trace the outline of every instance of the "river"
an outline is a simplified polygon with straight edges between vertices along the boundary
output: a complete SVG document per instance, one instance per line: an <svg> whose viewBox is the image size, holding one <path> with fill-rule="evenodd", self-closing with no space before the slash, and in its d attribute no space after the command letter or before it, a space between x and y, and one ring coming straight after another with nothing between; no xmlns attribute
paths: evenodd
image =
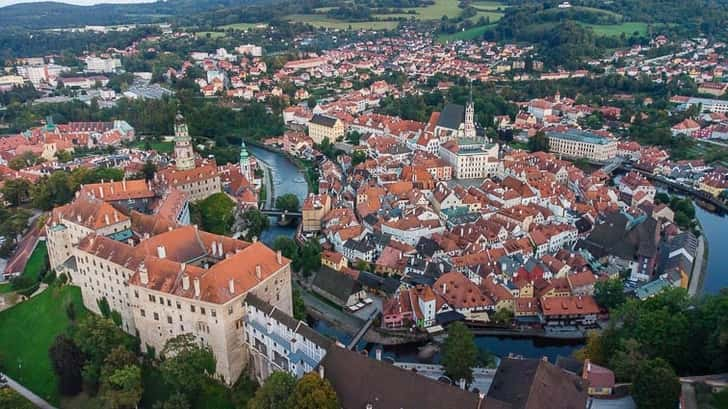
<svg viewBox="0 0 728 409"><path fill-rule="evenodd" d="M296 167L289 159L282 155L265 149L254 146L248 146L248 151L259 161L263 162L270 170L272 178L273 192L267 192L268 195L273 194L274 198L289 193L295 194L299 199L302 204L308 193L308 187L303 172ZM277 224L277 217L270 217L270 226L261 236L261 241L270 246L278 236L294 237L297 226L294 225L282 227Z"/></svg>
<svg viewBox="0 0 728 409"><path fill-rule="evenodd" d="M703 227L709 250L703 288L705 293L711 294L717 292L728 285L728 272L724 266L728 266L728 252L722 250L728 242L728 218L717 215L696 206L696 215ZM579 341L570 341L487 336L476 336L476 345L498 356L506 356L510 353L519 354L531 358L547 357L553 363L559 355L568 356L584 344ZM265 163L272 171L274 196L290 193L295 194L301 202L306 198L308 189L303 172L284 156L255 146L248 146L249 151L259 160ZM411 362L417 361L417 346L388 347L384 349L384 356L400 361ZM269 245L280 235L291 237L295 234L295 227L279 227L275 218L271 218L271 227L262 235L261 240ZM325 335L337 338L343 343L347 343L351 336L327 325L323 322L311 321L312 326ZM360 343L357 349L368 349L371 353L376 346ZM438 360L439 356L435 354L434 361Z"/></svg>
<svg viewBox="0 0 728 409"><path fill-rule="evenodd" d="M696 217L700 221L707 244L708 252L708 259L702 286L702 294L716 294L722 289L728 287L728 251L725 250L728 248L728 217L710 212L696 205L695 204Z"/></svg>

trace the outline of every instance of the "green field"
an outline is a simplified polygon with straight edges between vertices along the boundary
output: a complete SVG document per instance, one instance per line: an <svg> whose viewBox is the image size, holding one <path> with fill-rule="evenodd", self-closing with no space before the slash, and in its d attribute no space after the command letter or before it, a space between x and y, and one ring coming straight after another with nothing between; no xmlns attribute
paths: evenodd
<svg viewBox="0 0 728 409"><path fill-rule="evenodd" d="M583 26L591 28L596 34L604 36L618 36L623 33L627 36L629 36L636 32L641 36L647 35L647 24L640 22L624 22L626 23L611 25L601 25L578 23Z"/></svg>
<svg viewBox="0 0 728 409"><path fill-rule="evenodd" d="M39 295L0 313L0 357L5 371L8 375L51 403L57 405L59 401L55 376L48 355L48 350L56 336L64 332L69 324L64 307L69 303L75 304L78 318L86 313L81 300L81 293L78 287L68 286L62 287L52 286Z"/></svg>
<svg viewBox="0 0 728 409"><path fill-rule="evenodd" d="M11 284L9 283L2 283L4 284L0 284L0 293L7 293L12 291Z"/></svg>
<svg viewBox="0 0 728 409"><path fill-rule="evenodd" d="M39 241L35 249L31 255L24 269L23 276L27 276L32 278L36 281L38 281L41 272L44 266L45 259L47 254L47 247L45 241Z"/></svg>
<svg viewBox="0 0 728 409"><path fill-rule="evenodd" d="M202 32L197 32L196 35L198 38L205 37L209 34L210 38L214 38L212 39L218 38L225 37L227 33L215 31L204 31Z"/></svg>
<svg viewBox="0 0 728 409"><path fill-rule="evenodd" d="M154 141L150 141L150 148L157 151L159 153L171 153L174 148L174 142ZM146 141L140 140L133 144L133 147L139 149L145 149Z"/></svg>
<svg viewBox="0 0 728 409"><path fill-rule="evenodd" d="M320 15L296 14L285 17L288 20L311 24L316 27L345 30L349 29L356 30L368 29L373 30L383 30L396 28L398 23L395 21L377 21L355 22L349 22L330 18L326 16Z"/></svg>
<svg viewBox="0 0 728 409"><path fill-rule="evenodd" d="M235 30L245 31L257 28L259 26L267 26L267 24L265 23L233 23L235 24L230 24L217 27L219 29L226 30L230 29Z"/></svg>
<svg viewBox="0 0 728 409"><path fill-rule="evenodd" d="M435 0L435 4L422 8L416 9L418 15L421 20L439 20L444 15L448 17L456 17L463 11L459 8L457 0Z"/></svg>
<svg viewBox="0 0 728 409"><path fill-rule="evenodd" d="M470 40L481 37L484 32L496 25L490 24L486 25L472 28L464 31L460 31L452 34L443 34L438 37L438 41L442 42L446 42L464 40Z"/></svg>
<svg viewBox="0 0 728 409"><path fill-rule="evenodd" d="M477 22L482 16L488 19L489 23L495 23L503 17L504 13L499 12L495 11L478 11L476 15L468 19L473 22Z"/></svg>
<svg viewBox="0 0 728 409"><path fill-rule="evenodd" d="M484 0L482 1L476 1L471 3L474 8L481 10L495 10L499 8L505 9L509 6L499 1L490 1Z"/></svg>

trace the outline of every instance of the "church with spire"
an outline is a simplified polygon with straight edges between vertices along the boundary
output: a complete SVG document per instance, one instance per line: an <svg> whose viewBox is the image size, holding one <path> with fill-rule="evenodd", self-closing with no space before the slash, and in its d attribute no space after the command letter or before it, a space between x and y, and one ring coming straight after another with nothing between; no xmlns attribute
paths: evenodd
<svg viewBox="0 0 728 409"><path fill-rule="evenodd" d="M434 136L438 138L441 142L446 142L455 139L462 139L485 138L485 130L475 122L475 109L474 105L471 84L468 100L465 106L457 104L451 103L446 104L441 112L437 113L438 117L434 129Z"/></svg>

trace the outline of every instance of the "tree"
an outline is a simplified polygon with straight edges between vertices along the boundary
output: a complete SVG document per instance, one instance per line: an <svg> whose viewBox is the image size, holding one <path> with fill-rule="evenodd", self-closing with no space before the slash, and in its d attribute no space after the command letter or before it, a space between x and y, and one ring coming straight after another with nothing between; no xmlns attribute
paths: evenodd
<svg viewBox="0 0 728 409"><path fill-rule="evenodd" d="M292 259L298 257L298 246L294 240L289 237L283 236L278 236L275 240L272 246L274 250L281 251L282 255L287 258Z"/></svg>
<svg viewBox="0 0 728 409"><path fill-rule="evenodd" d="M632 396L640 409L655 409L672 408L676 407L679 399L681 388L679 380L675 372L666 361L659 358L656 359L644 361L639 367L634 377L634 381L631 388Z"/></svg>
<svg viewBox="0 0 728 409"><path fill-rule="evenodd" d="M170 339L166 343L161 354L165 358L160 367L163 379L178 392L184 393L189 398L193 397L215 371L216 365L215 357L209 347L200 347L193 334L183 334Z"/></svg>
<svg viewBox="0 0 728 409"><path fill-rule="evenodd" d="M599 333L591 330L587 335L587 342L584 347L574 352L574 356L581 361L588 359L596 364L602 365L606 365L608 361L608 358L605 352L604 347L603 340Z"/></svg>
<svg viewBox="0 0 728 409"><path fill-rule="evenodd" d="M330 383L326 380L321 378L315 373L308 373L301 378L297 383L290 397L288 404L288 408L293 409L337 409L341 407L335 392Z"/></svg>
<svg viewBox="0 0 728 409"><path fill-rule="evenodd" d="M5 199L9 202L11 206L18 206L30 198L30 183L25 179L17 178L15 179L10 179L6 180L4 185L0 191Z"/></svg>
<svg viewBox="0 0 728 409"><path fill-rule="evenodd" d="M506 325L512 322L514 316L513 311L507 308L499 308L493 316L493 320L497 323L502 325Z"/></svg>
<svg viewBox="0 0 728 409"><path fill-rule="evenodd" d="M540 151L548 151L549 149L548 139L543 131L539 131L532 137L528 141L528 149L533 152Z"/></svg>
<svg viewBox="0 0 728 409"><path fill-rule="evenodd" d="M617 379L624 382L632 382L640 366L647 356L641 351L641 344L636 339L627 339L621 341L619 348L611 358L609 362L609 366L614 372Z"/></svg>
<svg viewBox="0 0 728 409"><path fill-rule="evenodd" d="M131 350L135 346L133 339L124 334L116 325L112 320L94 315L89 315L76 325L73 331L72 337L75 343L84 354L87 359L82 371L85 385L93 391L97 388L101 375L101 370L105 360L112 350L118 346L124 346Z"/></svg>
<svg viewBox="0 0 728 409"><path fill-rule="evenodd" d="M205 231L221 235L229 233L233 223L234 219L233 211L235 207L235 202L224 193L220 192L214 194L199 202L196 205L200 212L202 227Z"/></svg>
<svg viewBox="0 0 728 409"><path fill-rule="evenodd" d="M8 161L8 167L14 170L20 170L34 165L38 163L42 160L31 152L26 152L21 154L14 157Z"/></svg>
<svg viewBox="0 0 728 409"><path fill-rule="evenodd" d="M49 355L54 372L57 376L59 392L63 395L68 396L73 396L81 392L83 383L82 370L85 360L83 352L78 347L70 338L63 334L56 337L49 350Z"/></svg>
<svg viewBox="0 0 728 409"><path fill-rule="evenodd" d="M297 196L291 193L287 193L276 198L275 205L277 209L284 211L295 212L299 210L300 206L299 200Z"/></svg>
<svg viewBox="0 0 728 409"><path fill-rule="evenodd" d="M143 166L141 171L144 176L145 180L149 181L153 179L155 174L157 171L157 166L149 160L148 159Z"/></svg>
<svg viewBox="0 0 728 409"><path fill-rule="evenodd" d="M268 217L258 210L259 209L251 208L246 210L243 216L246 234L243 236L246 240L250 241L261 236L262 232L268 228L270 223Z"/></svg>
<svg viewBox="0 0 728 409"><path fill-rule="evenodd" d="M56 153L56 160L61 163L65 163L70 162L73 158L73 156L71 152L67 150L61 150Z"/></svg>
<svg viewBox="0 0 728 409"><path fill-rule="evenodd" d="M352 166L355 166L366 161L367 157L367 156L366 152L362 151L356 151L351 154L352 159Z"/></svg>
<svg viewBox="0 0 728 409"><path fill-rule="evenodd" d="M319 269L321 265L321 245L315 240L308 240L299 247L299 257L293 259L293 265L294 269L301 272L304 276L308 277L310 273Z"/></svg>
<svg viewBox="0 0 728 409"><path fill-rule="evenodd" d="M624 292L624 286L620 278L615 278L603 281L599 281L595 284L594 291L594 295L595 299L599 305L610 310L612 310L622 305L626 300L626 296Z"/></svg>
<svg viewBox="0 0 728 409"><path fill-rule="evenodd" d="M473 382L473 373L472 368L476 366L478 358L478 349L475 343L473 335L463 323L459 322L455 322L448 327L447 336L442 348L442 358L441 362L445 370L446 375L456 382L464 379L468 385Z"/></svg>
<svg viewBox="0 0 728 409"><path fill-rule="evenodd" d="M136 408L142 396L142 389L141 368L137 365L131 364L114 370L104 377L101 389L101 395L103 399L111 409L129 409Z"/></svg>
<svg viewBox="0 0 728 409"><path fill-rule="evenodd" d="M166 401L162 402L161 401L154 404L153 409L191 409L191 406L187 398L184 394L178 392L172 394Z"/></svg>
<svg viewBox="0 0 728 409"><path fill-rule="evenodd" d="M286 372L277 371L272 373L266 381L256 392L254 396L248 403L248 409L289 409L289 400L296 386L296 378Z"/></svg>
<svg viewBox="0 0 728 409"><path fill-rule="evenodd" d="M301 292L297 287L293 287L292 296L293 294L293 310L294 318L301 320L305 320L307 315L304 301Z"/></svg>

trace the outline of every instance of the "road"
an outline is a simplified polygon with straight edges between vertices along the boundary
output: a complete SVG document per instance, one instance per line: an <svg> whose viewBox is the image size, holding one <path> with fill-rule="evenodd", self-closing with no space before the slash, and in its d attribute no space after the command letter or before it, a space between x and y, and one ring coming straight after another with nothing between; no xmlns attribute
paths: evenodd
<svg viewBox="0 0 728 409"><path fill-rule="evenodd" d="M700 289L702 278L705 247L705 240L702 234L698 239L698 244L696 252L696 257L691 276L688 291L690 296L694 296L700 292Z"/></svg>
<svg viewBox="0 0 728 409"><path fill-rule="evenodd" d="M13 389L33 404L39 408L44 409L56 409L56 408L26 388L7 376L8 375L0 374L6 377L8 386Z"/></svg>
<svg viewBox="0 0 728 409"><path fill-rule="evenodd" d="M259 159L258 158L258 163L263 170L264 175L263 178L263 183L265 184L266 198L265 203L263 208L268 209L273 209L274 194L272 180L272 170L266 163Z"/></svg>

